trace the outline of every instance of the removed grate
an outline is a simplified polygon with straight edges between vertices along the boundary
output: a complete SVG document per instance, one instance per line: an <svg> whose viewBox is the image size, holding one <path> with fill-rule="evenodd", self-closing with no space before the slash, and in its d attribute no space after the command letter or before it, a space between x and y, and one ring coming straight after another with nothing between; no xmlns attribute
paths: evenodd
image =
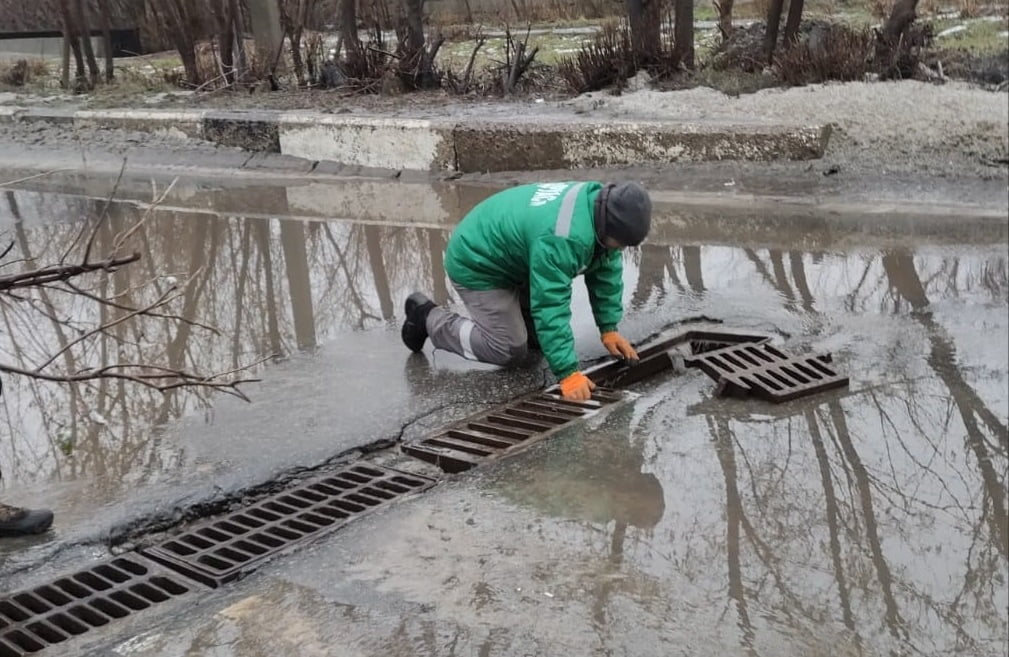
<svg viewBox="0 0 1009 657"><path fill-rule="evenodd" d="M355 464L335 473L317 478L223 517L202 523L158 545L142 550L146 556L189 577L215 588L239 577L265 559L341 526L354 518L405 495L423 490L434 484L433 479L371 464Z"/></svg>
<svg viewBox="0 0 1009 657"><path fill-rule="evenodd" d="M783 402L829 390L848 386L849 378L837 372L830 364L832 360L830 355L792 356L765 342L757 344L738 344L686 357L685 366L699 368L717 382L716 394L720 396L744 397L751 396L777 403Z"/></svg>
<svg viewBox="0 0 1009 657"><path fill-rule="evenodd" d="M526 395L517 400L471 416L416 442L404 444L401 448L404 453L433 464L449 473L462 472L482 463L525 448L551 435L577 421L591 416L624 398L621 393L597 387L591 400L582 402L567 401L551 390Z"/></svg>
<svg viewBox="0 0 1009 657"><path fill-rule="evenodd" d="M14 593L0 599L0 657L20 657L38 652L96 628L186 593L194 588L194 584L183 580L138 555L128 554L34 588Z"/></svg>
<svg viewBox="0 0 1009 657"><path fill-rule="evenodd" d="M770 336L736 332L724 329L716 331L691 329L683 330L662 336L638 349L639 362L635 364L628 364L622 361L611 361L586 370L586 373L595 383L609 387L624 387L668 371L676 371L680 361L688 356L701 354L738 344L761 344L770 340Z"/></svg>

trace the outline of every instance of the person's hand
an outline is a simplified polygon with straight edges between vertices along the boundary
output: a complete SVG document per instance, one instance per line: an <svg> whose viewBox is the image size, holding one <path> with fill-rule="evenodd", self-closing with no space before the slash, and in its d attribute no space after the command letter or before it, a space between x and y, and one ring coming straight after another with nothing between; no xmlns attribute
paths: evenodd
<svg viewBox="0 0 1009 657"><path fill-rule="evenodd" d="M615 331L609 331L601 335L601 339L603 344L611 355L628 361L635 362L639 360L638 354L629 341Z"/></svg>
<svg viewBox="0 0 1009 657"><path fill-rule="evenodd" d="M580 371L577 371L561 380L559 385L563 399L575 401L586 401L591 399L591 395L596 386L591 380Z"/></svg>

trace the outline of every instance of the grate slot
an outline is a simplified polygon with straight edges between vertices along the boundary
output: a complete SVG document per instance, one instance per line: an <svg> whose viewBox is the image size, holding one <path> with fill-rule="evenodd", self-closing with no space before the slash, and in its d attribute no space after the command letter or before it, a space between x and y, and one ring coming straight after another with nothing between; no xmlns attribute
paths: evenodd
<svg viewBox="0 0 1009 657"><path fill-rule="evenodd" d="M86 588L72 579L64 578L53 582L53 585L79 599L83 599L89 595L91 595L91 591Z"/></svg>
<svg viewBox="0 0 1009 657"><path fill-rule="evenodd" d="M398 495L401 495L410 492L411 488L406 486L401 485L388 480L380 480L375 483L375 486L392 492Z"/></svg>
<svg viewBox="0 0 1009 657"><path fill-rule="evenodd" d="M38 621L27 626L25 628L37 637L50 644L55 644L67 640L69 637L54 626L44 622Z"/></svg>
<svg viewBox="0 0 1009 657"><path fill-rule="evenodd" d="M164 548L175 554L182 555L188 555L195 554L197 550L186 546L176 541L169 541L164 544Z"/></svg>
<svg viewBox="0 0 1009 657"><path fill-rule="evenodd" d="M96 598L89 603L108 617L117 619L128 616L131 612L130 608L118 604L109 599L101 598Z"/></svg>
<svg viewBox="0 0 1009 657"><path fill-rule="evenodd" d="M305 489L292 492L292 496L307 500L311 503L316 503L324 501L327 497L324 495L315 493L306 489Z"/></svg>
<svg viewBox="0 0 1009 657"><path fill-rule="evenodd" d="M554 405L567 406L574 408L585 410L598 410L604 405L596 400L578 401L565 399L558 395L542 393L535 400L547 402Z"/></svg>
<svg viewBox="0 0 1009 657"><path fill-rule="evenodd" d="M530 434L551 429L553 425L548 423L538 422L499 415L488 415L484 421L525 430L530 432Z"/></svg>
<svg viewBox="0 0 1009 657"><path fill-rule="evenodd" d="M241 513L237 513L230 517L236 524L240 524L251 529L256 529L262 527L265 523L247 515Z"/></svg>
<svg viewBox="0 0 1009 657"><path fill-rule="evenodd" d="M14 596L14 600L26 609L36 614L42 614L51 610L53 608L42 600L28 593L24 593L19 595Z"/></svg>
<svg viewBox="0 0 1009 657"><path fill-rule="evenodd" d="M247 532L248 528L233 522L222 521L214 524L215 527L221 530L229 533L233 535L240 535Z"/></svg>
<svg viewBox="0 0 1009 657"><path fill-rule="evenodd" d="M513 427L507 428L493 424L488 423L484 417L478 422L471 422L466 425L465 429L478 431L500 437L508 438L520 441L525 440L536 433L542 430L534 429L517 428ZM552 424L548 423L551 428Z"/></svg>
<svg viewBox="0 0 1009 657"><path fill-rule="evenodd" d="M179 540L199 549L200 550L204 550L210 548L213 544L213 542L204 538L191 534L184 534L179 537Z"/></svg>
<svg viewBox="0 0 1009 657"><path fill-rule="evenodd" d="M51 586L43 586L34 589L32 593L45 600L49 603L56 606L61 606L67 604L71 601L71 598L55 589Z"/></svg>
<svg viewBox="0 0 1009 657"><path fill-rule="evenodd" d="M458 432L460 436L464 436L468 439L455 438L443 435L435 437L425 441L426 444L448 448L478 456L487 456L493 453L494 450L478 443L462 432Z"/></svg>
<svg viewBox="0 0 1009 657"><path fill-rule="evenodd" d="M505 449L516 444L518 441L508 438L492 436L475 431L469 431L465 432L457 430L450 430L445 433L449 437L483 445L496 449Z"/></svg>
<svg viewBox="0 0 1009 657"><path fill-rule="evenodd" d="M567 408L550 404L530 401L526 401L518 404L518 408L539 412L550 415L555 415L566 416L570 419L579 418L585 415L585 411L580 409L576 410L572 408Z"/></svg>
<svg viewBox="0 0 1009 657"><path fill-rule="evenodd" d="M44 645L27 633L19 630L15 630L4 635L4 639L19 648L29 653L39 652L44 649Z"/></svg>
<svg viewBox="0 0 1009 657"><path fill-rule="evenodd" d="M373 507L381 504L383 500L376 499L360 493L355 493L347 496L351 500L365 505L368 507Z"/></svg>
<svg viewBox="0 0 1009 657"><path fill-rule="evenodd" d="M561 417L515 408L506 408L504 413L522 418L530 419L536 421L549 423L555 427L562 424L569 422L571 418Z"/></svg>
<svg viewBox="0 0 1009 657"><path fill-rule="evenodd" d="M86 606L80 605L68 609L68 613L82 621L93 628L107 625L110 619L106 616ZM114 596L123 592L122 591L111 594Z"/></svg>
<svg viewBox="0 0 1009 657"><path fill-rule="evenodd" d="M64 632L74 636L85 633L88 629L85 625L65 614L61 613L57 613L48 618L49 622L57 626Z"/></svg>
<svg viewBox="0 0 1009 657"><path fill-rule="evenodd" d="M22 622L27 620L31 617L31 613L23 609L12 601L0 601L0 613L15 622Z"/></svg>
<svg viewBox="0 0 1009 657"><path fill-rule="evenodd" d="M107 580L91 572L86 571L73 575L73 579L81 583L95 591L106 591L114 585Z"/></svg>
<svg viewBox="0 0 1009 657"><path fill-rule="evenodd" d="M434 465L446 472L455 473L462 472L475 466L479 460L477 456L445 448L442 448L424 443L408 443L401 447L404 453Z"/></svg>
<svg viewBox="0 0 1009 657"><path fill-rule="evenodd" d="M188 592L189 589L177 582L166 577L157 576L150 579L151 583L172 596L178 596Z"/></svg>
<svg viewBox="0 0 1009 657"><path fill-rule="evenodd" d="M150 604L138 597L126 591L121 590L113 592L109 596L110 598L127 609L134 611L139 611L148 608Z"/></svg>
<svg viewBox="0 0 1009 657"><path fill-rule="evenodd" d="M205 527L197 531L198 534L212 541L217 542L225 541L232 537L229 534L210 527Z"/></svg>
<svg viewBox="0 0 1009 657"><path fill-rule="evenodd" d="M255 507L250 509L248 513L263 520L274 522L280 519L281 515L276 514L259 507Z"/></svg>

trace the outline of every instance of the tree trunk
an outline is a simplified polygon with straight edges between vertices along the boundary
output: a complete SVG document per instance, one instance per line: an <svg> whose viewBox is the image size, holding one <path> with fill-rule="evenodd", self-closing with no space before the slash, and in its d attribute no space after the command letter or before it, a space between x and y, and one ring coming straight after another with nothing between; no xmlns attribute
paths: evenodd
<svg viewBox="0 0 1009 657"><path fill-rule="evenodd" d="M70 35L66 32L66 28L64 25L64 36L62 44L61 84L62 89L69 89L69 73L70 51Z"/></svg>
<svg viewBox="0 0 1009 657"><path fill-rule="evenodd" d="M240 81L248 67L248 62L244 40L244 24L242 10L239 0L229 0L229 4L231 8L230 15L233 27L233 31L235 58L235 79Z"/></svg>
<svg viewBox="0 0 1009 657"><path fill-rule="evenodd" d="M222 72L226 85L232 85L235 80L235 72L234 51L235 45L233 9L230 3L222 3L215 9L215 15L217 22L216 30L220 51L220 59Z"/></svg>
<svg viewBox="0 0 1009 657"><path fill-rule="evenodd" d="M102 25L103 37L103 44L105 67L105 77L106 83L112 83L114 76L114 65L112 48L111 27L111 15L108 0L99 0L99 11Z"/></svg>
<svg viewBox="0 0 1009 657"><path fill-rule="evenodd" d="M723 39L728 39L731 35L733 30L732 17L733 8L734 4L734 0L716 0L715 5L718 12L718 28Z"/></svg>
<svg viewBox="0 0 1009 657"><path fill-rule="evenodd" d="M361 53L361 44L358 35L357 29L356 0L340 0L340 37L344 44L347 55L346 57L348 61L359 57Z"/></svg>
<svg viewBox="0 0 1009 657"><path fill-rule="evenodd" d="M893 7L890 16L884 24L881 32L884 38L891 44L896 44L897 40L902 36L907 29L916 18L916 8L919 0L897 0Z"/></svg>
<svg viewBox="0 0 1009 657"><path fill-rule="evenodd" d="M633 48L637 62L637 66L644 66L655 60L657 54L660 50L661 26L661 0L626 0L626 8L630 25Z"/></svg>
<svg viewBox="0 0 1009 657"><path fill-rule="evenodd" d="M790 0L789 9L784 34L784 48L790 48L798 39L798 34L804 8L804 0Z"/></svg>
<svg viewBox="0 0 1009 657"><path fill-rule="evenodd" d="M195 36L192 32L185 5L183 0L169 0L168 5L167 23L171 38L182 61L188 83L194 87L198 87L202 82L195 51Z"/></svg>
<svg viewBox="0 0 1009 657"><path fill-rule="evenodd" d="M694 65L694 5L693 0L674 0L674 45L676 58L680 64L692 69Z"/></svg>
<svg viewBox="0 0 1009 657"><path fill-rule="evenodd" d="M83 82L86 87L85 67L79 39L79 27L76 22L75 17L70 4L73 0L60 0L60 9L65 37L69 42L72 51L74 56L76 68L76 79L79 84ZM69 70L65 74L66 79L66 87L69 91Z"/></svg>
<svg viewBox="0 0 1009 657"><path fill-rule="evenodd" d="M896 72L897 54L902 40L908 28L916 20L916 8L919 0L896 0L890 15L878 33L875 51L875 63L882 77L889 78Z"/></svg>
<svg viewBox="0 0 1009 657"><path fill-rule="evenodd" d="M90 74L90 82L92 88L98 83L100 71L94 51L93 45L91 39L91 30L83 0L75 0L74 5L75 19L81 39L83 43L83 48Z"/></svg>
<svg viewBox="0 0 1009 657"><path fill-rule="evenodd" d="M407 44L412 54L423 49L425 42L425 38L423 28L423 12L424 0L404 0L406 13L407 29Z"/></svg>
<svg viewBox="0 0 1009 657"><path fill-rule="evenodd" d="M777 43L779 29L784 0L771 0L768 12L767 22L764 47L766 59L769 65L772 63Z"/></svg>

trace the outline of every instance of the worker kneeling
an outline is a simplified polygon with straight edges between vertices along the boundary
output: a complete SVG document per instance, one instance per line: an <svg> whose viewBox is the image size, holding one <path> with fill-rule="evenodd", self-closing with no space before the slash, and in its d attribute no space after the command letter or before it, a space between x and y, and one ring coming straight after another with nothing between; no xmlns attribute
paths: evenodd
<svg viewBox="0 0 1009 657"><path fill-rule="evenodd" d="M629 360L638 359L633 346L616 331L622 316L623 277L621 248L640 245L650 230L651 202L646 190L634 183L611 184L567 182L518 186L495 194L476 206L453 231L445 255L445 269L471 316L471 320L436 305L426 296L416 291L406 300L406 320L402 328L403 343L414 352L421 351L428 336L436 348L447 350L473 360L504 366L516 364L524 359L531 348L541 348L565 399L588 400L595 385L579 370L570 323L571 284L577 275L584 274L592 311L604 345L612 355Z"/></svg>

